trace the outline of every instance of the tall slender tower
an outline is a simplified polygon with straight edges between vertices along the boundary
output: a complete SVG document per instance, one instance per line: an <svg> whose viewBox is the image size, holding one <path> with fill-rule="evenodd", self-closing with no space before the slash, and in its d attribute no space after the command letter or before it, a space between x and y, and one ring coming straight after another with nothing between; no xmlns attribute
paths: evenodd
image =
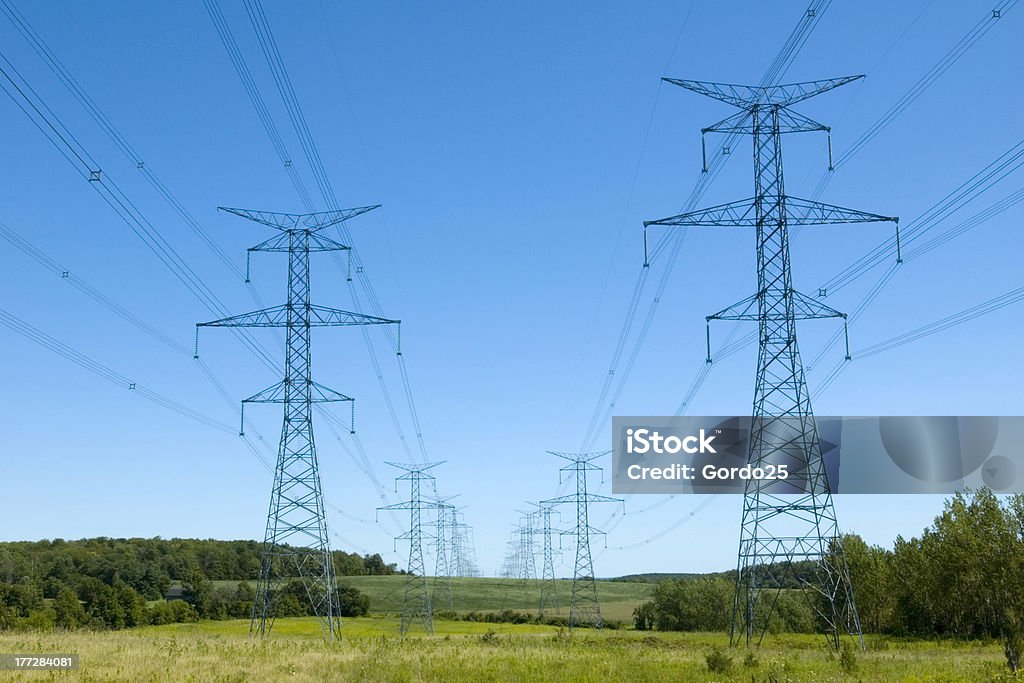
<svg viewBox="0 0 1024 683"><path fill-rule="evenodd" d="M410 515L410 530L397 538L409 540L410 547L408 569L405 585L400 632L404 636L415 622L419 622L427 633L433 634L433 605L426 572L423 551L423 512L433 506L422 499L422 482L435 479L429 470L443 463L440 462L414 465L390 462L386 463L402 470L406 473L397 477L396 481L408 481L410 488L409 500L379 508L377 510L408 510Z"/></svg>
<svg viewBox="0 0 1024 683"><path fill-rule="evenodd" d="M591 534L605 534L589 523L589 504L594 503L610 502L622 504L624 500L590 493L587 490L587 472L602 470L591 461L611 451L579 454L548 451L553 455L569 461L569 465L562 467L559 473L573 473L576 483L576 493L540 502L543 507L564 504L574 504L576 509L576 526L562 533L576 536L576 556L570 608L569 625L570 629L581 626L590 626L600 630L603 626L590 546Z"/></svg>
<svg viewBox="0 0 1024 683"><path fill-rule="evenodd" d="M554 570L554 552L552 542L552 534L551 515L554 511L551 505L540 505L536 513L540 516L543 541L543 559L542 578L539 608L539 615L543 616L546 609L554 609L557 613L559 609L557 587Z"/></svg>
<svg viewBox="0 0 1024 683"><path fill-rule="evenodd" d="M759 327L759 348L748 459L753 464L787 465L790 477L783 482L748 481L744 497L731 636L734 641L761 642L779 594L786 586L802 584L824 624L832 647L838 648L841 630L863 640L803 368L798 349L796 320L847 316L793 289L790 266L788 226L887 221L899 220L785 195L780 136L787 133L822 131L830 133L830 128L793 111L790 106L860 78L850 77L767 87L747 86L672 79L665 81L735 106L741 111L701 131L751 135L753 139L754 197L646 223L645 229L650 226L705 226L752 227L756 230L757 291L751 296L711 316L707 320L755 320Z"/></svg>
<svg viewBox="0 0 1024 683"><path fill-rule="evenodd" d="M455 506L447 502L456 496L450 496L433 502L437 512L434 526L436 530L435 539L435 570L433 580L433 594L432 599L436 604L441 597L448 610L453 610L453 600L451 579L456 560L453 544L451 555L449 550L452 543L454 534L449 522L449 511L454 516Z"/></svg>
<svg viewBox="0 0 1024 683"><path fill-rule="evenodd" d="M278 234L248 250L288 253L288 295L286 304L196 325L196 354L198 358L198 332L200 327L283 327L286 331L284 380L243 401L243 411L245 403L283 403L284 417L249 634L267 635L276 616L275 601L284 585L294 579L302 583L313 614L318 617L326 638L333 639L340 624L337 594L312 423L313 403L354 400L350 397L313 382L311 367L311 327L390 324L399 322L315 305L310 302L310 253L350 249L320 233L324 229L378 207L374 206L307 214L290 214L221 207L225 211L276 229Z"/></svg>

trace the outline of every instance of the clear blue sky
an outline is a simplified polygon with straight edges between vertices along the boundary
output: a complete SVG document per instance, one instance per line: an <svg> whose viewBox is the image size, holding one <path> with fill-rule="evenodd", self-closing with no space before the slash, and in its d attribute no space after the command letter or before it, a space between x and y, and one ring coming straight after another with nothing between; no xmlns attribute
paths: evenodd
<svg viewBox="0 0 1024 683"><path fill-rule="evenodd" d="M349 226L387 315L403 319L402 340L424 435L442 495L460 494L484 572L497 570L517 507L558 493L558 461L544 451L577 449L593 412L642 258L642 221L677 213L701 170L699 129L732 113L729 107L659 82L661 75L756 84L804 10L806 2L697 2L626 3L264 3L323 161L344 206L383 203L384 209ZM1 328L4 486L0 504L0 539L111 536L261 538L271 481L241 441L162 409ZM245 248L269 236L267 229L214 211L218 204L295 212L301 206L222 48L201 1L183 3L19 3L20 9L153 169L241 267ZM1015 9L837 174L822 200L911 220L1020 139L1022 53L1017 44L1024 10ZM189 347L196 322L211 318L57 153L9 99L0 100L3 144L0 220L145 320ZM832 4L786 76L788 82L868 72L868 79L808 102L799 111L832 125L838 155L983 17L984 6L948 0ZM856 363L815 404L818 415L1022 414L1019 307ZM704 358L704 316L752 293L753 233L739 229L690 233L616 414L671 414ZM2 307L136 381L229 425L237 417L187 356L174 355L0 241ZM1020 286L1021 210L1018 206L906 266L850 331L854 350ZM597 573L721 570L733 566L741 499L718 499L689 516L702 499L634 496L623 519L596 510L592 521L609 529L608 550L596 554ZM212 256L107 140L4 18L0 18L2 51L211 288L237 313L255 308L243 284ZM317 380L357 398L359 435L393 503L387 460L407 460L389 417L359 331L318 330L313 343ZM379 552L402 564L389 538L402 530L393 518L372 521L381 498L334 437L322 428L318 435L326 498L349 515L330 512L335 547ZM793 243L794 283L812 294L817 285L891 233L886 225L806 229ZM919 532L940 509L940 497L838 497L840 525L878 544ZM700 416L750 412L755 349L751 346L718 365L688 412ZM228 332L211 330L202 339L202 356L238 400L276 381ZM301 174L313 184L241 3L223 0L223 9ZM787 190L808 197L824 169L824 138L807 134L786 139ZM701 204L751 195L749 140L744 140ZM352 307L343 277L324 256L314 263L314 299L325 306ZM413 433L396 363L378 330L373 332L386 381L410 441ZM258 255L253 277L268 304L284 298L283 259ZM815 356L834 324L820 320L800 328L805 359ZM965 217L1021 187L1018 172L959 214ZM271 442L280 430L279 407L258 407L251 415ZM832 307L851 309L874 280L870 277L828 299ZM633 550L617 549L644 542L684 517L689 522ZM666 264L653 264L652 284ZM572 572L568 553L559 572Z"/></svg>

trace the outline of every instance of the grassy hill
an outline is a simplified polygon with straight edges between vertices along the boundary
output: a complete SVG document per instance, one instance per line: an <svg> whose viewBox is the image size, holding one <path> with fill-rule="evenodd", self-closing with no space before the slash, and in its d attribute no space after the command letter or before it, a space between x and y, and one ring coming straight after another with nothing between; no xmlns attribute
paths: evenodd
<svg viewBox="0 0 1024 683"><path fill-rule="evenodd" d="M524 581L496 578L452 578L452 609L457 612L514 610L535 612L538 608L541 584L539 580ZM607 619L629 621L636 606L648 599L653 589L653 584L636 582L598 581L597 585L603 616ZM371 597L371 613L393 613L401 611L406 576L368 576L340 577L339 581L349 583ZM556 593L562 614L568 614L572 587L572 580L557 580ZM435 609L448 609L439 596L435 601Z"/></svg>
<svg viewBox="0 0 1024 683"><path fill-rule="evenodd" d="M534 613L538 610L541 584L539 580L524 581L511 579L481 577L477 578L452 578L452 610L458 612L497 612L505 609ZM602 617L630 623L634 608L649 599L655 584L648 582L638 582L597 580ZM352 585L370 597L372 614L395 614L401 612L404 592L407 577L402 575L374 576L338 576L339 583ZM568 615L572 588L572 580L556 580L556 593L560 609L552 614ZM438 590L434 610L446 610L448 607ZM235 581L216 581L217 585L235 585ZM434 580L429 578L431 587L435 585Z"/></svg>

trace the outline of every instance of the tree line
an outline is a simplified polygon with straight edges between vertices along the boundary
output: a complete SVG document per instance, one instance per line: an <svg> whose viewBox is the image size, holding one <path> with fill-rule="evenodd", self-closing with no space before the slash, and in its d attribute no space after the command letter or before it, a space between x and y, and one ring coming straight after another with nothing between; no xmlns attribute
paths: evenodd
<svg viewBox="0 0 1024 683"><path fill-rule="evenodd" d="M83 627L116 629L145 625L212 619L244 618L250 615L255 591L251 583L258 577L262 544L255 541L228 541L185 539L137 539L94 538L90 539L0 543L0 629L75 628ZM332 554L336 576L381 575L400 573L395 564L386 563L379 554L362 555L335 550ZM309 610L304 587L298 580L287 583L274 601L278 616L306 616ZM369 612L369 598L356 589L339 581L338 594L343 616L356 616ZM166 599L174 585L176 599Z"/></svg>
<svg viewBox="0 0 1024 683"><path fill-rule="evenodd" d="M843 536L843 548L864 632L921 637L945 637L961 639L995 639L1002 643L1009 667L1015 672L1020 667L1024 635L1024 495L1014 495L1001 500L987 488L972 492L959 492L946 501L942 511L918 538L897 538L891 549L867 544L857 535ZM640 630L722 631L730 626L736 572L690 579L676 579L659 582L650 600L634 611L634 624ZM812 602L812 593L795 585L785 586L769 624L769 631L813 632L821 629Z"/></svg>

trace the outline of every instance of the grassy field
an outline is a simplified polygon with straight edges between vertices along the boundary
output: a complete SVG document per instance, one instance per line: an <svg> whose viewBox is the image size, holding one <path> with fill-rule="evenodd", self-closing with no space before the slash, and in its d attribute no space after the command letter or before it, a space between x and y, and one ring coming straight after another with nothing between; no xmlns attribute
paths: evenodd
<svg viewBox="0 0 1024 683"><path fill-rule="evenodd" d="M653 634L631 631L574 632L570 637L565 631L546 626L437 621L433 637L416 632L404 639L398 637L396 619L379 617L344 620L342 640L329 645L322 640L315 619L279 619L269 640L250 642L247 637L247 621L208 622L152 627L115 632L0 633L0 653L78 653L82 659L78 672L12 672L2 680L147 681L439 681L449 682L476 681L733 681L737 682L830 681L905 681L909 683L1009 680L999 646L989 645L870 639L868 652L857 654L856 670L846 673L824 646L824 638L812 636L781 636L766 643L745 665L743 649L725 650L733 661L729 673L710 673L705 658L714 647L726 647L726 637L719 634Z"/></svg>
<svg viewBox="0 0 1024 683"><path fill-rule="evenodd" d="M494 612L507 609L523 612L536 612L539 606L540 582L495 578L451 578L453 610L457 612ZM597 582L603 618L631 623L633 608L648 599L654 588L653 583L606 581ZM370 597L372 614L400 614L406 576L369 576L339 577L339 582L351 584ZM571 594L572 580L560 580L555 582L560 609L556 614L567 615ZM448 609L441 600L436 600L434 609ZM234 586L237 581L214 582Z"/></svg>
<svg viewBox="0 0 1024 683"><path fill-rule="evenodd" d="M453 609L458 612L478 611L483 612L511 609L517 611L536 611L539 605L540 581L524 581L495 578L452 578ZM603 616L607 619L631 621L633 609L649 597L655 585L647 583L597 581ZM345 577L340 580L350 584L370 596L372 613L399 613L401 609L405 576L361 576L357 577ZM571 595L572 580L560 580L555 583L561 614L566 614ZM435 609L448 609L439 599L435 604Z"/></svg>

